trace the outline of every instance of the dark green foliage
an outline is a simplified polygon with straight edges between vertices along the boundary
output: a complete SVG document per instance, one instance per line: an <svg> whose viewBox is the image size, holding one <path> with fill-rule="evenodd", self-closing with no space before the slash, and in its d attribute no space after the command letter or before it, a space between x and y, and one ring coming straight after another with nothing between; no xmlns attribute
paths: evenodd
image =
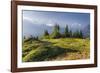
<svg viewBox="0 0 100 73"><path fill-rule="evenodd" d="M41 38L41 39L46 38L44 39L49 39L50 37L49 33L46 29L44 32L44 34Z"/></svg>
<svg viewBox="0 0 100 73"><path fill-rule="evenodd" d="M70 37L70 34L69 29L67 24L65 28L64 35L66 37Z"/></svg>
<svg viewBox="0 0 100 73"><path fill-rule="evenodd" d="M81 30L80 31L80 38L83 38L83 34Z"/></svg>
<svg viewBox="0 0 100 73"><path fill-rule="evenodd" d="M54 27L53 31L51 35L51 38L60 38L60 36L61 38L60 29L59 25L56 24Z"/></svg>
<svg viewBox="0 0 100 73"><path fill-rule="evenodd" d="M71 38L73 35L72 31L70 29L69 34Z"/></svg>
<svg viewBox="0 0 100 73"><path fill-rule="evenodd" d="M44 31L44 36L49 36L49 34L47 30Z"/></svg>
<svg viewBox="0 0 100 73"><path fill-rule="evenodd" d="M73 33L73 37L78 38L83 38L83 34L81 30L77 30L77 31Z"/></svg>

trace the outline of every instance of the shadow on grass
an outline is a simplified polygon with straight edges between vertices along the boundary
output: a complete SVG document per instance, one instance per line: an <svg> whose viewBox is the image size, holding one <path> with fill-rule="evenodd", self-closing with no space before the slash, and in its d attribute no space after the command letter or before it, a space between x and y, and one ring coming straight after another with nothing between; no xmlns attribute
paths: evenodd
<svg viewBox="0 0 100 73"><path fill-rule="evenodd" d="M29 52L24 58L23 56L23 62L33 62L37 61L35 62L40 61L47 61L51 58L53 58L62 54L67 53L77 52L79 51L68 48L62 48L57 46L53 46L52 43L45 41L41 41L42 45L41 45L36 49L34 51L34 49Z"/></svg>
<svg viewBox="0 0 100 73"><path fill-rule="evenodd" d="M52 43L47 41L35 40L34 41L28 40L29 43L30 41L31 41L31 42L30 45L31 43L31 45L27 47L27 46L23 48L22 53L23 51L22 56L24 57L32 50L34 50L38 48L39 46L52 45ZM28 45L30 44L26 44ZM23 45L24 45L24 44L23 43Z"/></svg>
<svg viewBox="0 0 100 73"><path fill-rule="evenodd" d="M71 53L78 52L78 50L66 48L66 52Z"/></svg>

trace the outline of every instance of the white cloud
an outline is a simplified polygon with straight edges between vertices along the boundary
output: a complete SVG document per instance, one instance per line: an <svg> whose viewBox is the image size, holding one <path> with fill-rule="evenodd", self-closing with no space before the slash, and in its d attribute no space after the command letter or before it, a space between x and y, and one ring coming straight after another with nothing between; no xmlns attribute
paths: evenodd
<svg viewBox="0 0 100 73"><path fill-rule="evenodd" d="M79 23L73 23L72 26L75 27L76 26L77 27L81 27L81 24Z"/></svg>
<svg viewBox="0 0 100 73"><path fill-rule="evenodd" d="M45 24L48 26L54 26L54 24Z"/></svg>
<svg viewBox="0 0 100 73"><path fill-rule="evenodd" d="M33 20L31 18L27 17L26 18L24 15L23 20L26 20L33 23Z"/></svg>
<svg viewBox="0 0 100 73"><path fill-rule="evenodd" d="M38 24L38 25L41 25L41 22L38 22L38 20L37 19L33 19L29 17L25 17L25 16L23 17L23 21L25 20L26 21L33 23L33 24ZM40 20L39 20L40 21Z"/></svg>
<svg viewBox="0 0 100 73"><path fill-rule="evenodd" d="M72 30L73 29L81 29L82 28L82 24L76 22L74 23L70 26Z"/></svg>

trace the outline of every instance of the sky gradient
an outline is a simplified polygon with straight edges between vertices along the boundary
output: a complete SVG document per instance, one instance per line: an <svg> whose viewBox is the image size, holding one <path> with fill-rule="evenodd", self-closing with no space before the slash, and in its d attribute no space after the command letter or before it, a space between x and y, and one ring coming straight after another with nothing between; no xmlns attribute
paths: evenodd
<svg viewBox="0 0 100 73"><path fill-rule="evenodd" d="M50 32L51 32L50 30L52 29L49 29L55 25L55 24L59 24L60 27L63 28L67 25L72 29L83 29L83 27L88 26L86 25L90 24L90 14L88 13L83 13L69 12L60 12L46 11L40 11L30 10L32 11L27 10L23 10L22 13L23 20L22 18L23 24L23 35L35 35L42 34L45 29L46 29Z"/></svg>

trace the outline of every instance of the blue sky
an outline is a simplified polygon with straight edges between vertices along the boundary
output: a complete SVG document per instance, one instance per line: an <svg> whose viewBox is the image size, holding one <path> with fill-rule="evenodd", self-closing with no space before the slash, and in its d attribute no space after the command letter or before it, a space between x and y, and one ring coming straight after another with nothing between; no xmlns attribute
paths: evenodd
<svg viewBox="0 0 100 73"><path fill-rule="evenodd" d="M70 28L75 29L73 28L77 29L81 29L87 25L90 24L90 14L88 13L83 13L69 12L60 12L46 11L41 11L29 10L31 11L27 10L23 10L22 14L23 18L23 33L26 34L30 35L34 34L34 35L38 34L36 35L43 33L43 32L46 28L49 32L50 29L44 27L48 26L46 27L52 27L56 24L59 24L61 28L63 28L67 25L69 25Z"/></svg>

